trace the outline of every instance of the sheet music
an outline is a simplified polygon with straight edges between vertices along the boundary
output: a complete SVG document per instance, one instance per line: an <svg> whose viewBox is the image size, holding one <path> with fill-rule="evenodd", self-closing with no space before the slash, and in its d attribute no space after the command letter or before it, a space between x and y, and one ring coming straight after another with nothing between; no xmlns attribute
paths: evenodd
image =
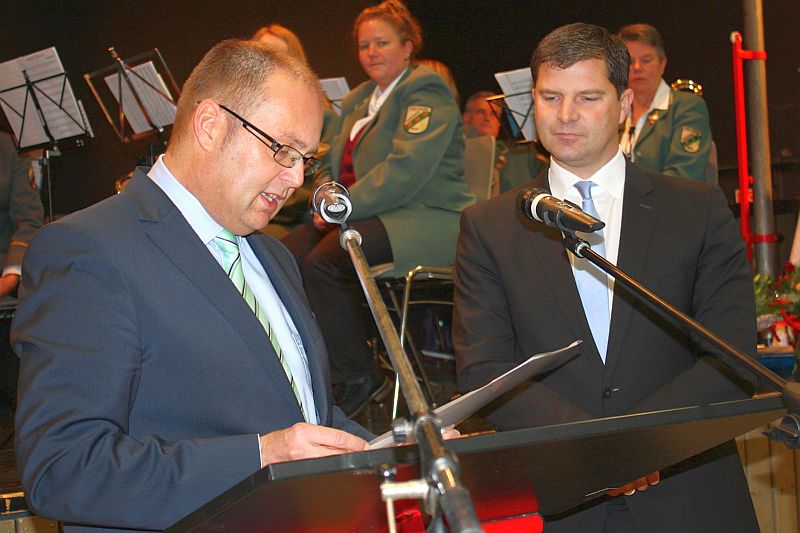
<svg viewBox="0 0 800 533"><path fill-rule="evenodd" d="M531 91L533 84L532 77L529 67L515 70L495 73L494 75L505 96L505 101L507 106L512 112L514 119L521 130L526 140L531 141L536 139L535 127L533 120L533 103Z"/></svg>
<svg viewBox="0 0 800 533"><path fill-rule="evenodd" d="M465 394L454 400L435 409L434 413L441 421L443 428L455 425L461 422L484 406L532 376L552 369L575 356L582 341L577 340L569 345L554 351L534 355L524 362L498 377L482 387ZM370 449L382 448L393 444L393 437L391 431L381 435L369 442Z"/></svg>
<svg viewBox="0 0 800 533"><path fill-rule="evenodd" d="M129 72L128 76L135 90L147 112L156 127L162 128L174 123L176 106L163 79L156 69L153 61L147 61L131 68L146 81L144 81L134 74ZM123 77L122 82L122 109L134 133L138 134L152 129L140 107L131 93L130 88ZM119 74L115 73L104 78L113 96L119 103Z"/></svg>
<svg viewBox="0 0 800 533"><path fill-rule="evenodd" d="M87 133L87 123L80 111L71 86L66 77L64 69L55 46L0 64L0 104L22 148L48 143L49 141L32 100L27 93L23 71L27 73L29 79L34 84L36 97L41 107L43 117L53 137L58 140Z"/></svg>
<svg viewBox="0 0 800 533"><path fill-rule="evenodd" d="M339 77L335 78L329 78L321 79L320 82L322 88L329 100L332 102L334 110L338 115L341 115L341 102L350 91L349 85L344 77Z"/></svg>

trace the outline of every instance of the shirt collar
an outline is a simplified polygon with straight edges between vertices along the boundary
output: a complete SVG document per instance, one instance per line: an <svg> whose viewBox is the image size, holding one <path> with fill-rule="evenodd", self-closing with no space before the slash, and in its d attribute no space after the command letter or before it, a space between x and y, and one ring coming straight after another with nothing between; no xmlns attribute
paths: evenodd
<svg viewBox="0 0 800 533"><path fill-rule="evenodd" d="M380 108L408 69L408 67L401 72L399 76L392 81L385 91L381 91L379 87L376 85L369 102L368 116L374 115Z"/></svg>
<svg viewBox="0 0 800 533"><path fill-rule="evenodd" d="M669 107L671 90L663 78L662 78L647 114L656 109L661 110L667 110Z"/></svg>
<svg viewBox="0 0 800 533"><path fill-rule="evenodd" d="M595 183L597 187L611 195L616 199L621 199L624 191L625 175L625 159L621 149L617 149L616 155L593 175L589 179ZM548 176L551 192L554 197L561 199L565 198L574 188L574 184L583 179L560 166L551 156Z"/></svg>
<svg viewBox="0 0 800 533"><path fill-rule="evenodd" d="M163 190L185 218L195 232L206 245L214 239L223 228L207 212L197 198L193 195L178 181L165 164L163 153L157 160L148 173L148 177Z"/></svg>

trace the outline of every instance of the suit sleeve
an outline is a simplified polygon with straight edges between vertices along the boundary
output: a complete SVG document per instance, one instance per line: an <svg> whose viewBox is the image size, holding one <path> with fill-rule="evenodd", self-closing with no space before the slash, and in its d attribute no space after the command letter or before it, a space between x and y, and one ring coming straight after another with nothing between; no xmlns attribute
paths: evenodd
<svg viewBox="0 0 800 533"><path fill-rule="evenodd" d="M21 265L23 257L29 243L38 229L42 226L43 218L43 208L38 189L33 188L28 178L29 159L20 157L14 152L11 157L9 211L9 220L11 228L11 238L8 244L8 250L3 268ZM13 144L11 148L13 152Z"/></svg>
<svg viewBox="0 0 800 533"><path fill-rule="evenodd" d="M711 152L711 145L712 139L708 109L702 97L687 94L688 98L675 101L674 119L669 151L663 165L662 173L669 175L701 181L705 181L706 168ZM686 142L685 136L693 135L699 135L699 148L694 151L688 151L686 146L691 146L692 142Z"/></svg>
<svg viewBox="0 0 800 533"><path fill-rule="evenodd" d="M503 284L494 260L482 241L478 225L473 218L471 209L462 213L460 233L458 239L456 260L454 266L454 294L453 339L460 391L466 392L477 388L514 367L515 340L510 313L504 294Z"/></svg>
<svg viewBox="0 0 800 533"><path fill-rule="evenodd" d="M163 529L261 467L256 434L170 440L153 435L133 438L128 415L135 401L144 359L153 355L139 333L135 298L116 264L98 243L78 229L59 222L42 230L33 242L25 260L19 306L12 332L13 347L20 358L19 402L16 417L17 457L27 501L37 514L62 520L124 528Z"/></svg>
<svg viewBox="0 0 800 533"><path fill-rule="evenodd" d="M393 136L391 151L383 161L359 177L350 190L354 210L353 219L365 219L408 204L435 174L452 140L461 118L449 92L443 84L425 86L407 96L400 102L401 114ZM420 133L409 133L405 127L404 118L410 106L416 105L431 109L429 123L425 131Z"/></svg>
<svg viewBox="0 0 800 533"><path fill-rule="evenodd" d="M690 315L697 321L748 355L754 356L757 332L751 269L746 257L744 246L735 221L720 188L714 187L708 206L701 254L697 263ZM718 350L699 338L694 338L697 348L698 360L692 367L679 374L636 406L634 411L702 404L746 398L752 394L752 376L733 363L730 368L725 357L717 355Z"/></svg>

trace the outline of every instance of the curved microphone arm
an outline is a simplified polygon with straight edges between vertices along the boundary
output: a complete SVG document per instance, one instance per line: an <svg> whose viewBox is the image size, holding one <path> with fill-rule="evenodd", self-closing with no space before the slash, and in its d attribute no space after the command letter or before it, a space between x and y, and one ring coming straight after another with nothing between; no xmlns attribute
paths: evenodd
<svg viewBox="0 0 800 533"><path fill-rule="evenodd" d="M611 276L617 281L633 291L652 308L672 321L685 327L718 348L725 361L729 366L733 363L738 364L773 385L783 393L784 402L790 414L784 418L779 425L766 434L774 440L782 442L788 447L795 449L800 448L800 383L788 382L701 324L658 296L645 286L592 250L590 245L584 240L576 236L574 232L565 232L563 242L565 247L576 256L584 258Z"/></svg>

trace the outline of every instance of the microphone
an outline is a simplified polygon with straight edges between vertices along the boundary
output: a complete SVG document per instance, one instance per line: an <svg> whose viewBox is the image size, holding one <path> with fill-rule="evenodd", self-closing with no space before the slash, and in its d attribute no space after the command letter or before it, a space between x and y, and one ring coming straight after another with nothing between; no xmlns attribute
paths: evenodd
<svg viewBox="0 0 800 533"><path fill-rule="evenodd" d="M352 212L352 206L347 188L336 182L331 181L320 185L314 192L312 198L312 204L314 209L326 222L338 224L343 224Z"/></svg>
<svg viewBox="0 0 800 533"><path fill-rule="evenodd" d="M538 188L533 188L521 191L517 197L518 207L527 218L543 223L569 233L576 231L587 233L592 233L603 228L605 223L581 210L577 205L565 200L560 200L550 195L548 191Z"/></svg>

